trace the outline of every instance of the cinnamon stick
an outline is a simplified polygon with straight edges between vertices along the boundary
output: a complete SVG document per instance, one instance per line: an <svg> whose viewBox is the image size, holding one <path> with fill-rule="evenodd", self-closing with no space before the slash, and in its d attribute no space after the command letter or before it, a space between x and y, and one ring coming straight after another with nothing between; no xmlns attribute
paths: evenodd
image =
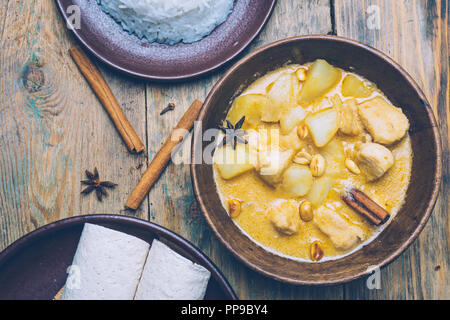
<svg viewBox="0 0 450 320"><path fill-rule="evenodd" d="M164 144L152 160L143 176L136 187L132 192L125 205L128 209L136 210L139 206L153 185L157 180L170 160L171 160L172 151L177 147L184 137L179 135L179 129L183 129L189 131L193 126L203 105L202 101L195 100L186 112L165 142Z"/></svg>
<svg viewBox="0 0 450 320"><path fill-rule="evenodd" d="M117 100L102 75L86 54L82 51L81 47L75 46L69 49L69 52L72 58L98 98L109 115L126 145L128 150L133 153L141 153L144 149L144 145L131 125L126 117Z"/></svg>
<svg viewBox="0 0 450 320"><path fill-rule="evenodd" d="M349 206L369 220L369 221L378 226L384 224L390 218L390 214L382 207L370 198L364 193L357 189L353 188L343 194L342 197L343 201L347 203Z"/></svg>

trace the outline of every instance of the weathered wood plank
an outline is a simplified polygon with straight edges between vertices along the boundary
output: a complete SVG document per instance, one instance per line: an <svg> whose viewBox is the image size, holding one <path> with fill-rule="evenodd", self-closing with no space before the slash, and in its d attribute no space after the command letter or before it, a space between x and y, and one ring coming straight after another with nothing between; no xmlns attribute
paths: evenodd
<svg viewBox="0 0 450 320"><path fill-rule="evenodd" d="M73 42L51 0L1 1L0 6L0 169L0 250L24 234L42 225L68 216L91 213L132 213L121 211L128 195L145 169L144 157L129 155L106 114L66 52ZM364 279L344 286L322 288L294 287L268 279L247 268L230 254L217 240L200 213L193 195L188 165L170 165L139 210L134 215L156 222L184 236L200 247L223 271L240 298L261 299L341 299L449 298L448 255L450 237L447 217L449 200L449 124L450 119L449 54L449 1L393 0L321 0L299 1L279 0L273 16L265 29L244 54L263 44L287 37L302 34L324 34L332 31L370 44L386 52L403 65L424 89L438 117L443 137L444 158L444 181L442 194L432 218L417 242L395 262L382 271L382 290L368 291ZM99 64L101 70L138 133L144 140L147 132L148 154L151 159L180 117L195 98L204 99L222 71L197 80L175 85L146 84L117 73ZM98 203L93 196L79 197L84 170L98 166L101 176L120 184L103 203ZM176 110L160 117L159 112L170 102L176 103ZM373 15L378 7L380 11L380 29L373 28ZM185 142L182 152L189 157L189 141ZM33 76L24 77L31 70ZM329 17L334 12L335 22Z"/></svg>
<svg viewBox="0 0 450 320"><path fill-rule="evenodd" d="M67 50L73 42L52 0L39 1L8 1L0 6L0 20L2 24L0 62L0 250L19 237L42 225L70 216L91 213L119 213L134 181L139 175L135 167L144 160L129 155L107 116L69 56ZM145 138L145 85L108 71L106 76L124 107L129 118L141 136ZM92 169L97 166L103 178L118 181L121 185L102 203L98 203L92 195L85 198L80 196L81 187L80 180L84 178L84 169ZM137 212L140 217L147 217L147 211Z"/></svg>
<svg viewBox="0 0 450 320"><path fill-rule="evenodd" d="M435 210L429 222L417 241L397 260L381 271L382 289L370 291L364 285L364 280L354 282L346 286L346 298L415 299L446 299L450 298L449 281L449 230L448 217L450 190L449 177L450 172L449 153L449 92L450 88L449 73L449 2L444 0L429 1L413 0L394 1L388 0L335 0L336 31L338 35L345 36L364 42L383 51L392 57L406 69L423 89L430 101L439 122L442 136L444 156L444 175L442 191Z"/></svg>
<svg viewBox="0 0 450 320"><path fill-rule="evenodd" d="M326 288L307 288L288 286L262 276L250 270L230 254L219 242L206 223L198 209L192 190L189 168L187 165L175 165L171 164L150 193L150 220L167 227L185 237L201 248L220 268L228 279L240 298L245 299L282 299L343 298L342 287ZM155 154L173 127L194 99L205 99L208 92L220 76L221 72L216 73L203 79L175 85L148 84L148 129L149 157ZM246 52L269 42L292 36L311 33L327 33L331 31L330 9L328 0L300 1L279 0L271 19L265 29ZM160 117L159 112L170 102L177 104L175 110ZM184 154L189 155L190 141L186 141L183 150Z"/></svg>

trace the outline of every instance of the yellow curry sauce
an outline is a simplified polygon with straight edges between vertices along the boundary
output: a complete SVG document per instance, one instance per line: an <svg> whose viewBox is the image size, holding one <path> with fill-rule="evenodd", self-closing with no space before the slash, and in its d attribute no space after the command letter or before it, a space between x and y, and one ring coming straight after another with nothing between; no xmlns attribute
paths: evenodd
<svg viewBox="0 0 450 320"><path fill-rule="evenodd" d="M341 196L347 186L353 186L364 192L373 200L390 212L392 220L403 204L411 173L412 159L412 150L408 132L394 143L383 145L393 154L394 164L379 178L370 182L363 169L357 175L346 167L345 160L355 160L355 145L371 142L373 139L366 128L358 134L343 134L341 129L334 133L325 146L320 146L311 133L306 137L299 137L298 127L303 126L309 117L323 110L335 110L340 103L353 99L358 106L379 96L390 103L374 84L359 76L331 66L319 59L319 74L319 83L329 87L317 91L312 80L308 85L313 97L306 97L305 88L308 77L313 77L311 67L316 63L304 65L290 65L267 74L250 85L235 101L227 116L227 120L234 124L243 116L246 116L243 128L248 133L256 133L260 139L267 131L270 138L265 137L264 143L271 139L281 151L290 150L296 155L300 152L305 152L311 155L321 155L326 161L325 174L312 178L312 187L306 186L309 191L304 196L293 195L285 186L284 179L275 183L268 183L258 170L258 155L251 161L252 165L242 169L243 173L224 177L224 170L216 162L214 166L216 184L225 209L229 211L228 200L238 200L240 204L240 212L233 220L247 236L270 251L293 258L311 261L311 244L318 240L325 252L322 261L341 257L357 249L374 238L386 225L378 227L373 225L343 202ZM278 206L287 200L299 206L305 201L311 201L314 215L321 208L325 207L346 220L349 225L359 227L365 235L349 248L337 248L328 235L322 232L315 221L303 221L298 214L295 222L298 226L298 231L291 234L282 233L275 226L271 217L271 208ZM284 108L281 117L292 109L301 106L305 112L305 118L286 133L286 119L277 121L277 116L267 115L267 108ZM310 189L322 184L326 180L330 187L325 189L326 194L319 201ZM277 86L292 96L284 100L286 105L278 103L274 90ZM330 74L327 68L338 75L338 80L320 79ZM285 81L290 78L291 84L284 87L276 81ZM297 165L291 156L288 167ZM266 104L262 110L258 98ZM338 113L341 117L338 124L342 126L342 113ZM245 145L246 150L251 149L251 145ZM265 117L271 121L261 121Z"/></svg>

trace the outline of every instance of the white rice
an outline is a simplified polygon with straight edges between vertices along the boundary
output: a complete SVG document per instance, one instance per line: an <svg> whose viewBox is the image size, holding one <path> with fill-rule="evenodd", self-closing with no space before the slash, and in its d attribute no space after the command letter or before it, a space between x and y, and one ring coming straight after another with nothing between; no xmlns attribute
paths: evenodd
<svg viewBox="0 0 450 320"><path fill-rule="evenodd" d="M191 43L197 41L210 34L215 28L226 20L233 7L233 0L97 0L103 11L112 16L115 20L121 24L124 30L139 37L141 39L145 37L149 42L155 42L169 44L175 44L181 41L185 43Z"/></svg>

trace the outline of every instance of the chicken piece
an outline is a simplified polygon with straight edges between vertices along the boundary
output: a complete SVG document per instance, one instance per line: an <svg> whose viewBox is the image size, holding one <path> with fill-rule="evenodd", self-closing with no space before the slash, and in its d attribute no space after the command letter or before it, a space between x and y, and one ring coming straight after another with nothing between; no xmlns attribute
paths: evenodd
<svg viewBox="0 0 450 320"><path fill-rule="evenodd" d="M394 106L385 101L382 97L377 97L358 105L358 111L361 119L366 129L373 137L375 142L386 145L390 145L404 137L409 128L409 123L408 119L402 111L401 109Z"/></svg>
<svg viewBox="0 0 450 320"><path fill-rule="evenodd" d="M355 99L350 99L338 105L339 117L339 127L340 132L346 135L352 136L356 136L360 134L365 130L359 116L357 103Z"/></svg>
<svg viewBox="0 0 450 320"><path fill-rule="evenodd" d="M359 227L350 223L344 218L334 211L324 206L320 206L314 213L314 222L320 230L328 236L336 249L341 250L348 250L364 239L365 235L364 231Z"/></svg>
<svg viewBox="0 0 450 320"><path fill-rule="evenodd" d="M291 149L297 151L298 151L304 147L305 147L306 143L304 140L300 139L297 133L297 129L295 129L286 135L281 135L280 138L280 149L284 150Z"/></svg>
<svg viewBox="0 0 450 320"><path fill-rule="evenodd" d="M281 182L282 176L284 172L291 162L295 154L293 150L288 150L283 152L277 149L273 150L265 150L258 152L258 156L257 169L260 176L264 181L273 186Z"/></svg>
<svg viewBox="0 0 450 320"><path fill-rule="evenodd" d="M277 204L269 210L269 216L270 220L275 228L278 232L284 235L289 236L296 234L299 231L300 223L298 203L294 201L285 201L280 204Z"/></svg>
<svg viewBox="0 0 450 320"><path fill-rule="evenodd" d="M393 166L394 162L394 158L392 152L387 148L379 144L375 143L366 143L364 144L360 144L356 146L355 160L356 160L359 167L365 174L369 181L374 181L380 178Z"/></svg>

